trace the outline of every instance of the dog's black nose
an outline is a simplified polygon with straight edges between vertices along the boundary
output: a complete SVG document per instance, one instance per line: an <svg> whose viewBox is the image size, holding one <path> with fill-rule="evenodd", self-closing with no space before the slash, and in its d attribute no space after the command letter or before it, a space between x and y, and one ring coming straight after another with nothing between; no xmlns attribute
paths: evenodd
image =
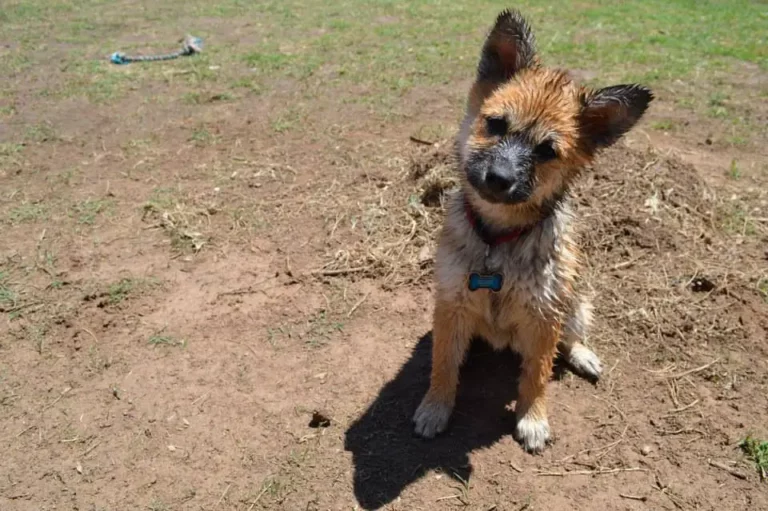
<svg viewBox="0 0 768 511"><path fill-rule="evenodd" d="M514 183L514 178L510 174L501 169L496 169L492 168L487 173L485 178L486 186L495 193L502 194L507 193Z"/></svg>

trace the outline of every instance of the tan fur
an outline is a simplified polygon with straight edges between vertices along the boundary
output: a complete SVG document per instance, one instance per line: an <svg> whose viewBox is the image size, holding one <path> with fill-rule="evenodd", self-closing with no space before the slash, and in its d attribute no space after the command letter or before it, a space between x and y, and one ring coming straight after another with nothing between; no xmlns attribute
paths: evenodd
<svg viewBox="0 0 768 511"><path fill-rule="evenodd" d="M533 147L545 140L552 141L558 158L535 165L533 192L523 203L492 203L484 200L468 181L464 172L461 190L447 202L447 214L436 256L437 291L433 325L433 358L430 388L415 414L416 432L428 438L445 430L456 396L460 368L472 336L480 335L497 349L512 348L523 356L516 408L518 437L528 451L540 451L550 438L545 393L551 373L553 358L558 350L576 369L596 380L602 368L598 357L582 344L591 316L591 306L577 291L579 260L567 192L574 179L591 162L602 140L611 140L611 129L619 136L637 120L646 106L631 111L622 98L602 100L593 113L584 106L597 94L578 85L564 71L543 67L534 55L531 31L520 15L506 11L500 15L483 51L492 57L481 61L479 77L470 90L465 118L458 137L457 152L462 169L469 164L469 155L493 149L500 139L487 131L487 118L505 118L509 133L522 134ZM467 200L486 225L501 229L526 227L525 234L515 242L488 249L467 220L463 201ZM467 286L468 274L489 267L505 276L503 287L497 294L485 289L470 291ZM498 62L507 63L510 68L494 69ZM623 125L620 121L631 114L636 116Z"/></svg>

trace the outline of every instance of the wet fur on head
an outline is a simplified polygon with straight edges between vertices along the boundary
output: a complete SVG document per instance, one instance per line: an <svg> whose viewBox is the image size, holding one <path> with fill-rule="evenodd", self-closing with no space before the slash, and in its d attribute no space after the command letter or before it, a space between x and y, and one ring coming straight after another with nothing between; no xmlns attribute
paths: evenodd
<svg viewBox="0 0 768 511"><path fill-rule="evenodd" d="M578 85L566 71L543 66L538 58L532 29L519 12L507 9L499 15L482 48L475 82L470 90L466 114L456 144L464 182L464 190L475 208L490 222L500 227L530 225L548 215L567 194L574 179L584 167L590 164L600 150L613 144L640 119L653 98L651 90L636 84L620 85L594 90Z"/></svg>

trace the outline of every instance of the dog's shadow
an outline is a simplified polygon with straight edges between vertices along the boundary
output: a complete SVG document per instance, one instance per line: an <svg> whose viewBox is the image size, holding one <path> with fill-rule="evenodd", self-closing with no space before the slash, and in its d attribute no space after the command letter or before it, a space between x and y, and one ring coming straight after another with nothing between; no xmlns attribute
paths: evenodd
<svg viewBox="0 0 768 511"><path fill-rule="evenodd" d="M412 416L428 388L431 362L431 332L419 340L410 357L395 377L383 387L375 400L360 418L354 422L346 432L345 449L352 452L354 468L354 491L359 504L366 509L376 509L396 499L405 487L433 469L439 469L453 477L468 481L472 471L468 454L476 449L492 445L505 436L512 436L515 424L515 415L510 405L516 398L520 358L510 350L495 352L484 342L474 341L461 372L456 405L448 430L433 440L422 440L413 433ZM562 364L555 364L555 375L562 375Z"/></svg>

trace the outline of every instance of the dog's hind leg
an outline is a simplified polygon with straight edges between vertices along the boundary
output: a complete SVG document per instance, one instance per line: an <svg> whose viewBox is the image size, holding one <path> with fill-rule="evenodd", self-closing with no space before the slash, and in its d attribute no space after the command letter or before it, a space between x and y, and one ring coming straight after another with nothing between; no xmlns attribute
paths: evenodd
<svg viewBox="0 0 768 511"><path fill-rule="evenodd" d="M597 355L583 344L583 340L586 338L588 329L590 325L592 316L592 307L588 301L582 299L574 309L564 328L563 335L557 347L560 354L572 369L580 376L594 382L598 380L602 372L602 363Z"/></svg>

